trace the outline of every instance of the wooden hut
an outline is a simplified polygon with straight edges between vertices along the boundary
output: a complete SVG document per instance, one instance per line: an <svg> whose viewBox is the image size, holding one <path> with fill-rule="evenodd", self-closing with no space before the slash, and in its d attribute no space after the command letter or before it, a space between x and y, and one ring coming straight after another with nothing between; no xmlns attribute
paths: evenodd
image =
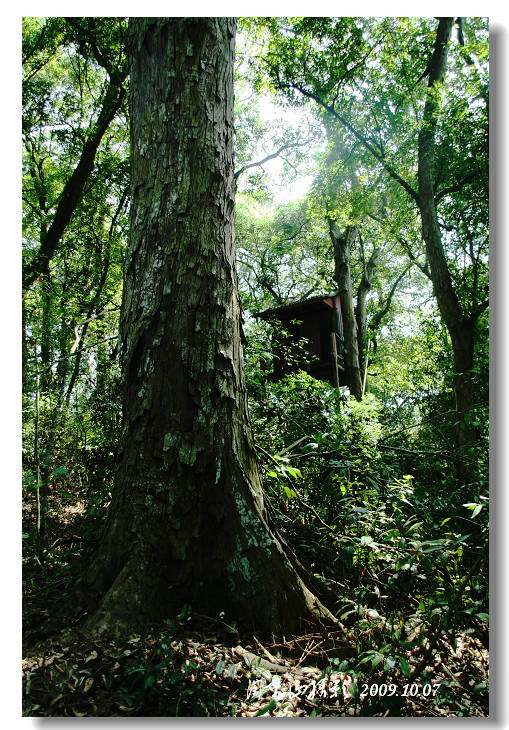
<svg viewBox="0 0 509 730"><path fill-rule="evenodd" d="M336 386L342 385L344 341L340 296L336 294L327 296L318 296L269 309L253 315L272 323L275 329L275 347L277 356L274 362L273 378L278 379L296 368L301 368L317 379L327 381ZM287 354L292 343L300 343L306 355L305 362L289 360Z"/></svg>

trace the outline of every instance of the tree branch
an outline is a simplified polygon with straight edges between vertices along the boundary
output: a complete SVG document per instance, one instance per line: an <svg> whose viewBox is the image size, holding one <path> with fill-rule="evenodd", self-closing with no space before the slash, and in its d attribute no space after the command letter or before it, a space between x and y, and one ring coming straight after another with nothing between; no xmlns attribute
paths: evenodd
<svg viewBox="0 0 509 730"><path fill-rule="evenodd" d="M96 154L101 141L107 129L123 103L126 91L122 84L123 78L121 82L111 81L105 94L100 114L96 122L92 124L88 131L88 137L83 147L79 162L65 184L52 222L47 231L41 238L40 246L34 257L23 264L23 287L25 291L29 289L40 272L45 270L54 254L67 226L81 199L85 185L94 167Z"/></svg>
<svg viewBox="0 0 509 730"><path fill-rule="evenodd" d="M443 189L436 193L434 200L435 200L435 206L437 206L441 199L447 195L456 192L460 192L463 188L467 182L474 180L478 173L472 173L467 175L460 181L456 184Z"/></svg>
<svg viewBox="0 0 509 730"><path fill-rule="evenodd" d="M390 291L383 308L377 312L371 320L370 324L370 328L374 331L379 327L384 316L388 313L395 293L398 286L400 282L406 274L410 269L412 264L409 264L401 273L396 279L393 284Z"/></svg>
<svg viewBox="0 0 509 730"><path fill-rule="evenodd" d="M419 195L409 183L386 161L384 157L365 136L356 129L342 115L338 113L334 107L328 104L316 94L308 91L298 84L291 84L290 86L308 98L312 99L316 102L350 131L381 164L391 177L402 186L415 202L419 204Z"/></svg>
<svg viewBox="0 0 509 730"><path fill-rule="evenodd" d="M240 175L248 169L255 167L261 167L267 162L280 156L282 152L289 148L303 146L309 143L309 139L303 142L287 143L283 145L276 151L268 155L262 159L258 161L247 164L242 167L234 173L234 179L237 180Z"/></svg>

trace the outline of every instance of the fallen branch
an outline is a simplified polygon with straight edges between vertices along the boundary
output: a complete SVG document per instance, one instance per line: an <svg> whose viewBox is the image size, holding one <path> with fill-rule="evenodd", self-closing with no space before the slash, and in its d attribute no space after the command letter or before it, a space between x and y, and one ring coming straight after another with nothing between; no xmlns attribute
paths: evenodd
<svg viewBox="0 0 509 730"><path fill-rule="evenodd" d="M243 658L249 668L254 668L258 667L269 671L272 673L285 674L290 671L294 671L294 667L286 666L269 661L246 650L239 645L234 648L234 652L238 655ZM300 669L298 673L302 673Z"/></svg>

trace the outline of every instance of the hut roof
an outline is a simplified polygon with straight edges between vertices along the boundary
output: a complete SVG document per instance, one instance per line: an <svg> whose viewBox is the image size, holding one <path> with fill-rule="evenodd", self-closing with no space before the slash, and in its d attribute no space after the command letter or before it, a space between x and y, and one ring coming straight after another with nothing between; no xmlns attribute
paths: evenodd
<svg viewBox="0 0 509 730"><path fill-rule="evenodd" d="M312 309L333 308L333 299L337 294L326 294L300 300L284 305L272 308L253 314L254 317L258 317L262 319L268 319L273 317L286 319L297 313L307 309Z"/></svg>

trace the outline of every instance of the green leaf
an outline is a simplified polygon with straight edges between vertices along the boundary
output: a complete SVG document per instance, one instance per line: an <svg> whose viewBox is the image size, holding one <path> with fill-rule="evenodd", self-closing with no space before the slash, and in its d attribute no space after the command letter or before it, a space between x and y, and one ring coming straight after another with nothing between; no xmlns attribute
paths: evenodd
<svg viewBox="0 0 509 730"><path fill-rule="evenodd" d="M300 470L297 468L286 466L285 469L289 474L295 478L302 478L302 474Z"/></svg>
<svg viewBox="0 0 509 730"><path fill-rule="evenodd" d="M51 474L53 476L61 475L70 473L69 472L69 470L65 467L58 467L58 468L52 471Z"/></svg>
<svg viewBox="0 0 509 730"><path fill-rule="evenodd" d="M288 499L293 499L297 498L297 495L295 491L290 488L286 486L283 486L283 488Z"/></svg>
<svg viewBox="0 0 509 730"><path fill-rule="evenodd" d="M371 536L367 535L363 535L362 537L361 535L361 545L369 545L373 543L373 539Z"/></svg>
<svg viewBox="0 0 509 730"><path fill-rule="evenodd" d="M257 712L255 716L260 716L265 714L276 708L277 704L275 700L271 700L269 704L262 708Z"/></svg>
<svg viewBox="0 0 509 730"><path fill-rule="evenodd" d="M351 697L356 698L359 694L359 687L357 683L353 681L348 687L348 693L349 693Z"/></svg>
<svg viewBox="0 0 509 730"><path fill-rule="evenodd" d="M473 690L475 693L479 693L485 691L487 688L487 684L484 682L480 682L474 686Z"/></svg>
<svg viewBox="0 0 509 730"><path fill-rule="evenodd" d="M349 545L343 548L343 559L346 565L350 567L353 565L353 560L355 552L355 548L353 546Z"/></svg>
<svg viewBox="0 0 509 730"><path fill-rule="evenodd" d="M401 657L400 657L399 661L400 667L402 672L405 677L409 678L411 674L411 668L409 664L405 658Z"/></svg>

